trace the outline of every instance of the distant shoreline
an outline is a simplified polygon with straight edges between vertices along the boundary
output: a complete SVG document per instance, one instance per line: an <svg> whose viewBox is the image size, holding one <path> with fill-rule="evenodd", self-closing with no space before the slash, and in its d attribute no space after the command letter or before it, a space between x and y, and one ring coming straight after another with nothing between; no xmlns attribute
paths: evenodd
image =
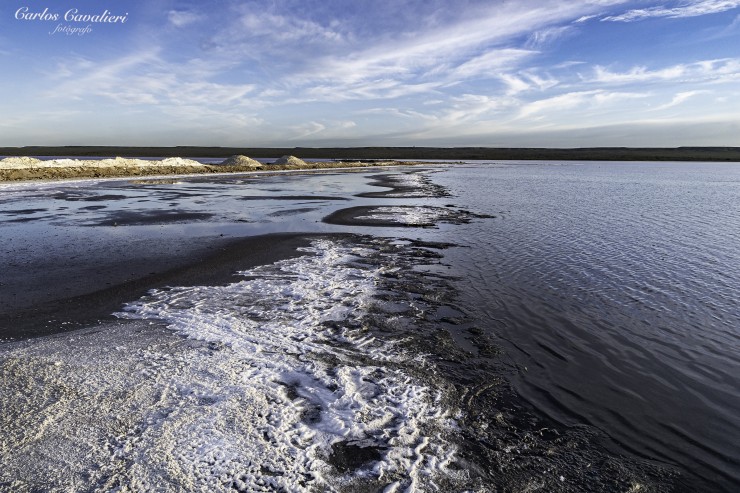
<svg viewBox="0 0 740 493"><path fill-rule="evenodd" d="M285 155L293 155L303 159L359 160L366 159L391 160L399 159L484 160L569 160L602 161L740 161L740 147L693 147L659 148L605 147L563 149L555 148L421 147L333 147L253 148L188 146L156 147L95 146L28 146L24 147L0 147L0 156L73 156L172 157L181 156L193 158L214 157L226 157L234 155L244 155L254 158L273 158Z"/></svg>

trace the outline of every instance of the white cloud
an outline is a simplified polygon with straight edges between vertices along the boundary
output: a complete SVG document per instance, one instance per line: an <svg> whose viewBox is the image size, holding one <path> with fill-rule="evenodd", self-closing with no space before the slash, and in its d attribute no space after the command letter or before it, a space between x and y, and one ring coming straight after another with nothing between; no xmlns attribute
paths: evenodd
<svg viewBox="0 0 740 493"><path fill-rule="evenodd" d="M526 44L526 47L536 49L548 45L574 31L574 28L570 26L553 26L538 30L531 34Z"/></svg>
<svg viewBox="0 0 740 493"><path fill-rule="evenodd" d="M543 91L554 87L558 85L559 81L549 76L543 77L531 71L523 71L516 74L504 74L499 77L506 84L508 88L506 92L507 95L512 95L531 90L535 90Z"/></svg>
<svg viewBox="0 0 740 493"><path fill-rule="evenodd" d="M569 22L575 17L595 9L594 2L562 2L550 0L537 3L534 7L530 2L508 2L496 5L460 21L425 31L414 32L411 25L405 36L373 43L371 48L348 51L339 55L331 55L312 60L314 65L302 73L304 77L348 82L385 77L407 78L425 74L435 75L451 67L460 67L460 75L476 76L496 63L496 54L505 55L509 62L517 62L532 50L514 50L499 45L509 44L514 37L535 31L565 32L557 27L558 23ZM493 55L480 55L481 50L491 51Z"/></svg>
<svg viewBox="0 0 740 493"><path fill-rule="evenodd" d="M200 20L200 16L192 12L186 11L182 11L172 10L168 12L168 21L176 27L181 28L196 22Z"/></svg>
<svg viewBox="0 0 740 493"><path fill-rule="evenodd" d="M468 79L481 76L485 78L493 78L503 71L508 71L520 64L525 59L537 54L534 50L510 49L504 49L490 50L482 55L474 57L455 67L450 70L443 71L448 74L448 78L457 80L462 79Z"/></svg>
<svg viewBox="0 0 740 493"><path fill-rule="evenodd" d="M255 64L280 74L280 83L264 89L287 89L292 97L282 99L281 104L372 100L401 98L426 93L438 100L440 92L455 92L448 89L467 81L486 79L499 80L508 86L508 94L534 89L543 90L559 83L550 76L522 69L522 65L540 54L536 50L516 47L516 38L534 32L533 42L545 44L569 32L569 28L558 26L580 16L601 11L605 5L622 4L625 0L561 2L553 0L535 2L510 2L490 4L453 16L448 22L444 15L436 17L434 22L419 22L400 32L369 32L340 34L333 22L325 26L271 13L257 14L245 12L236 20L238 27L226 26L223 39L228 39L229 53L240 52L242 57L255 58ZM290 59L270 60L270 54L276 45L291 52ZM336 40L318 50L313 43L332 38Z"/></svg>
<svg viewBox="0 0 740 493"><path fill-rule="evenodd" d="M617 92L609 92L602 90L593 90L591 91L580 91L567 93L531 102L524 105L519 112L519 118L525 118L582 107L586 109L612 104L626 100L643 98L647 97L647 94L641 93Z"/></svg>
<svg viewBox="0 0 740 493"><path fill-rule="evenodd" d="M332 53L345 49L347 41L341 27L330 23L326 25L286 13L275 11L275 7L257 11L248 5L244 5L231 12L231 17L223 19L216 31L203 42L203 47L208 51L210 56L240 61L251 60L261 61L267 64L279 65L281 70L306 64L308 60L316 57L316 53Z"/></svg>
<svg viewBox="0 0 740 493"><path fill-rule="evenodd" d="M296 134L289 139L291 140L297 140L323 132L327 127L323 124L315 121L311 121L301 125L292 127L291 126L291 130Z"/></svg>
<svg viewBox="0 0 740 493"><path fill-rule="evenodd" d="M707 93L709 91L694 90L696 91L687 91L678 93L673 97L671 101L658 107L654 108L654 111L660 111L671 108L677 106L694 97L694 96Z"/></svg>
<svg viewBox="0 0 740 493"><path fill-rule="evenodd" d="M345 137L351 134L351 130L358 125L353 121L347 120L335 121L337 120L328 120L326 121L312 121L304 123L300 125L289 127L294 134L289 140L301 140L307 137L312 137L318 134L322 134L320 138L330 138Z"/></svg>
<svg viewBox="0 0 740 493"><path fill-rule="evenodd" d="M672 81L677 82L695 82L714 83L735 82L740 79L740 59L718 59L716 60L707 60L686 64L680 64L653 70L643 67L635 67L625 72L614 72L602 66L596 66L590 82L613 84L648 83Z"/></svg>
<svg viewBox="0 0 740 493"><path fill-rule="evenodd" d="M391 99L399 98L416 94L433 92L441 86L440 82L416 84L410 83L405 83L392 79L378 79L345 84L322 84L312 85L302 90L302 95L289 100L290 103L300 103L310 101L335 102L339 101L360 100Z"/></svg>
<svg viewBox="0 0 740 493"><path fill-rule="evenodd" d="M575 23L583 23L594 18L598 17L599 16L595 14L593 15L585 15L580 17L573 22Z"/></svg>
<svg viewBox="0 0 740 493"><path fill-rule="evenodd" d="M503 74L499 77L508 87L506 94L510 95L514 95L531 89L532 85L521 78L511 74Z"/></svg>
<svg viewBox="0 0 740 493"><path fill-rule="evenodd" d="M257 36L266 36L271 39L281 41L310 40L321 39L336 42L341 41L343 37L341 33L331 28L312 21L295 17L264 12L257 13L247 12L240 17L237 25L243 29L242 36L252 37Z"/></svg>
<svg viewBox="0 0 740 493"><path fill-rule="evenodd" d="M622 14L614 16L608 16L601 19L602 21L623 22L632 22L652 18L678 18L693 17L723 12L737 8L740 4L740 0L688 0L680 2L678 6L669 8L664 6L630 10Z"/></svg>
<svg viewBox="0 0 740 493"><path fill-rule="evenodd" d="M208 107L238 106L247 103L246 96L256 90L253 84L227 84L211 82L207 71L191 71L191 64L180 65L167 62L160 57L160 49L151 48L103 63L95 63L85 58L67 59L60 65L65 68L50 75L57 81L52 91L46 91L45 96L49 98L66 98L81 99L96 96L124 105L190 105Z"/></svg>

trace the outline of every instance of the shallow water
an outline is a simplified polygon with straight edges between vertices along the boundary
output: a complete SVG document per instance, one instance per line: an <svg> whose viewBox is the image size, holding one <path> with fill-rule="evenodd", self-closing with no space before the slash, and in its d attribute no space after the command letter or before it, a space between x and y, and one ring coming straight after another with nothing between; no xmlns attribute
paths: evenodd
<svg viewBox="0 0 740 493"><path fill-rule="evenodd" d="M458 202L476 210L499 215L495 222L474 222L438 232L437 239L461 239L474 248L449 251L448 260L463 279L456 285L464 294L466 309L505 344L512 369L510 377L519 395L560 423L593 425L607 432L622 448L647 458L678 464L712 483L717 490L735 491L740 483L740 266L740 165L696 163L572 163L458 166L435 176L435 181L449 187Z"/></svg>

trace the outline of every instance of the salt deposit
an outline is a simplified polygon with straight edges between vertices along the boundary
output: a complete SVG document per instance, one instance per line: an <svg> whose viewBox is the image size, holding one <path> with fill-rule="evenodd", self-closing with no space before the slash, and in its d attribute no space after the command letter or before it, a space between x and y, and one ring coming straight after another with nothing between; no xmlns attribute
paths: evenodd
<svg viewBox="0 0 740 493"><path fill-rule="evenodd" d="M244 167L261 168L263 167L262 163L243 155L234 155L221 162L220 165L225 166L237 166Z"/></svg>
<svg viewBox="0 0 740 493"><path fill-rule="evenodd" d="M452 213L448 210L441 208L418 206L383 206L374 208L371 214L355 216L356 220L365 220L384 221L413 226L430 225L452 217Z"/></svg>
<svg viewBox="0 0 740 493"><path fill-rule="evenodd" d="M62 158L42 160L34 158L24 157L11 157L0 160L0 169L22 169L45 168L86 167L108 168L113 167L145 167L168 166L174 167L179 166L204 166L200 163L193 160L178 157L168 158L161 160L149 160L117 157L98 160Z"/></svg>
<svg viewBox="0 0 740 493"><path fill-rule="evenodd" d="M19 157L10 157L0 160L0 168L13 168L30 167L37 164L41 162L41 160L35 158L24 156Z"/></svg>
<svg viewBox="0 0 740 493"><path fill-rule="evenodd" d="M286 155L276 160L273 164L276 165L288 165L292 166L301 165L306 165L306 162L294 156Z"/></svg>
<svg viewBox="0 0 740 493"><path fill-rule="evenodd" d="M454 410L444 408L440 391L420 377L431 378L435 371L417 354L408 354L399 346L375 338L364 324L378 281L389 267L385 263L369 260L375 250L340 241L318 240L302 256L242 272L243 280L226 286L195 286L155 290L117 314L138 330L111 330L85 335L9 344L0 350L0 378L13 374L14 396L3 400L0 483L22 490L68 491L84 487L92 491L356 491L359 485L385 491L459 490L469 476L456 458ZM359 458L341 458L348 451L363 451ZM170 330L158 328L162 320Z"/></svg>

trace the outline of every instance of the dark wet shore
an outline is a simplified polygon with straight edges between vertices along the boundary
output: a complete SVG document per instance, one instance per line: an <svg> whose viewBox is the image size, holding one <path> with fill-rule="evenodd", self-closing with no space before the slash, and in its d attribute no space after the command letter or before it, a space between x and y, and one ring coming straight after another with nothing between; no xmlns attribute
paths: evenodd
<svg viewBox="0 0 740 493"><path fill-rule="evenodd" d="M227 241L218 237L189 248L180 254L173 254L165 258L148 256L138 248L123 249L124 256L111 257L108 252L91 246L83 255L68 256L68 260L35 272L33 279L28 279L28 273L16 270L4 274L0 293L0 333L2 337L14 339L43 336L63 330L73 330L101 320L111 320L113 312L119 311L123 302L140 298L150 289L159 287L226 284L234 281L235 272L298 255L297 248L308 245L311 239L321 235L301 234L270 234Z"/></svg>

